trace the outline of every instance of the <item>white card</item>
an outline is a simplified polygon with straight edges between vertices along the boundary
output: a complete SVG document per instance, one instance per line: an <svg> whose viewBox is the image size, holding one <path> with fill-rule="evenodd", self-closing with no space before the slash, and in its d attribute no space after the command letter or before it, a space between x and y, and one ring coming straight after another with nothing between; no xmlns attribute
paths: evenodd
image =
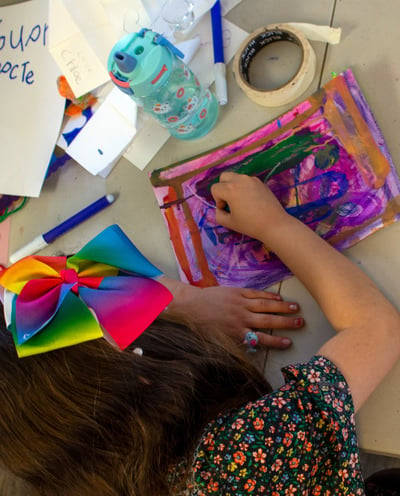
<svg viewBox="0 0 400 496"><path fill-rule="evenodd" d="M95 175L101 173L118 159L132 140L136 133L136 120L137 110L136 103L116 87L109 94L105 100L66 150L65 152L91 173Z"/></svg>
<svg viewBox="0 0 400 496"><path fill-rule="evenodd" d="M51 27L49 39L49 50L64 75L67 79L75 96L78 97L96 88L109 80L107 65L108 56L118 39L116 31L98 0L49 0L49 20Z"/></svg>

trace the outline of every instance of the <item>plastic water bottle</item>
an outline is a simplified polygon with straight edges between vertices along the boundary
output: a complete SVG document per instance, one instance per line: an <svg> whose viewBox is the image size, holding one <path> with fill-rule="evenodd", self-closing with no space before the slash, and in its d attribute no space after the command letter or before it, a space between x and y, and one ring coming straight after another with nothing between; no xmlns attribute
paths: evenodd
<svg viewBox="0 0 400 496"><path fill-rule="evenodd" d="M109 55L108 68L112 80L116 86L131 97L146 112L154 117L176 138L189 140L204 136L211 130L217 120L219 108L216 98L209 90L204 88L190 69L181 59L183 55L179 50L161 35L147 29L143 29L139 32L127 35L116 44Z"/></svg>

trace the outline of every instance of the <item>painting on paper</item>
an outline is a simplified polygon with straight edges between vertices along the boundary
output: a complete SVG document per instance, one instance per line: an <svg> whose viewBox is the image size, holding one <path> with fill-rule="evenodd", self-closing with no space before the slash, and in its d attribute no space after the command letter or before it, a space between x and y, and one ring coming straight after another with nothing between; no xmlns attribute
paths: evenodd
<svg viewBox="0 0 400 496"><path fill-rule="evenodd" d="M211 185L218 180L221 173L228 170L257 176L268 185L289 213L298 218L340 250L348 248L376 231L400 218L400 183L382 135L352 72L348 69L330 81L316 93L284 115L243 137L197 157L154 171L151 176L153 188L168 229L182 280L198 286L223 285L263 289L289 276L290 272L274 254L267 251L260 242L229 230L217 224L215 218L215 203L210 192Z"/></svg>

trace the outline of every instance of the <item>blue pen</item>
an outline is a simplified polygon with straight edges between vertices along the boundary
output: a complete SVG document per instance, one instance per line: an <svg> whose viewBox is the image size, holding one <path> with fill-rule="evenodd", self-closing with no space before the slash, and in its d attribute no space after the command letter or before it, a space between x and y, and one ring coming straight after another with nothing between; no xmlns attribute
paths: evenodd
<svg viewBox="0 0 400 496"><path fill-rule="evenodd" d="M63 234L86 220L114 202L115 198L111 193L102 197L49 231L37 237L29 243L12 254L10 257L11 264L42 249L52 242L57 238Z"/></svg>
<svg viewBox="0 0 400 496"><path fill-rule="evenodd" d="M211 9L212 32L213 38L214 68L215 78L215 85L217 100L220 105L225 105L227 102L227 91L226 70L225 66L223 42L222 20L220 0L217 0Z"/></svg>

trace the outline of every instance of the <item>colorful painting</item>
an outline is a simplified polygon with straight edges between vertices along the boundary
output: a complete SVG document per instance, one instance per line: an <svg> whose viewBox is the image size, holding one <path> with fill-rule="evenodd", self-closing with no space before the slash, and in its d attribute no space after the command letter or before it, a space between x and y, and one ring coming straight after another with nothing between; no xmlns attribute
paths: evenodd
<svg viewBox="0 0 400 496"><path fill-rule="evenodd" d="M260 242L229 230L217 224L215 218L215 205L209 188L218 180L221 173L228 170L257 176L268 185L289 213L300 219L339 250L347 249L376 231L400 218L400 183L384 140L370 109L352 73L349 69L330 81L316 93L285 114L245 136L202 155L152 172L151 180L157 200L169 231L182 280L198 286L223 285L263 289L291 275L289 271L275 255L264 248Z"/></svg>

